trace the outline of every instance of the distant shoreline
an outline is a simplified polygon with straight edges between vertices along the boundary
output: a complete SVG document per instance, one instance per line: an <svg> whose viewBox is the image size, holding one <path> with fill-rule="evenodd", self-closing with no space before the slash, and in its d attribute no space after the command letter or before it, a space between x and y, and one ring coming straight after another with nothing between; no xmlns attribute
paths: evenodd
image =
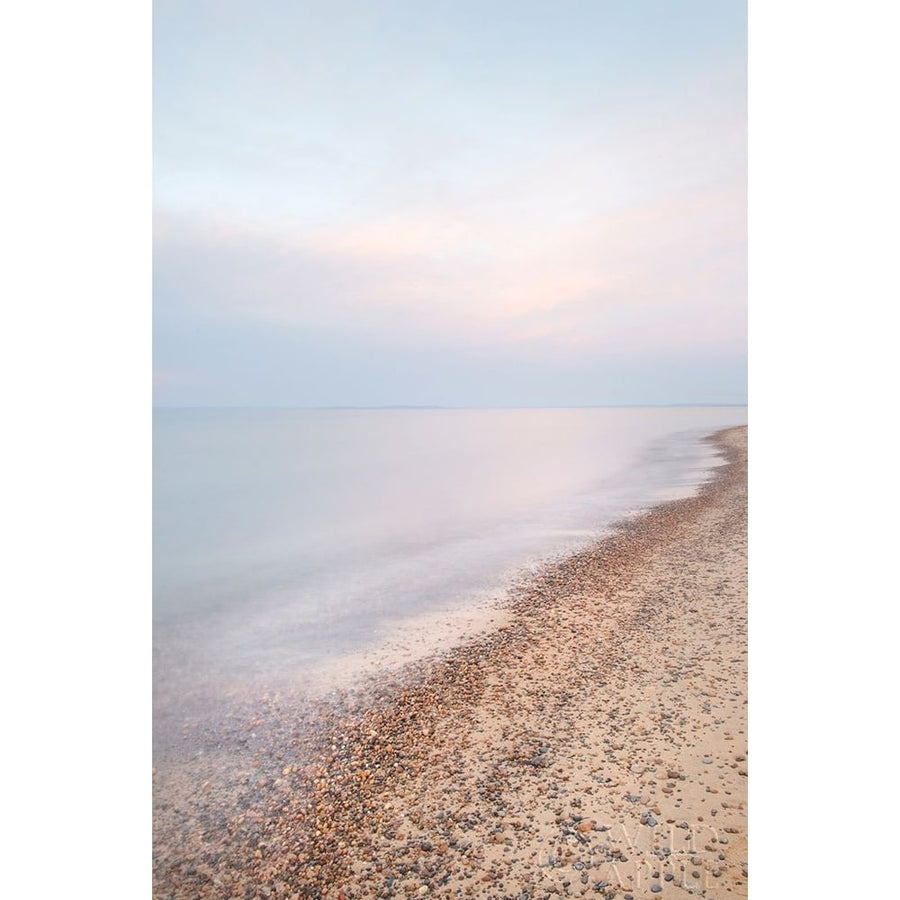
<svg viewBox="0 0 900 900"><path fill-rule="evenodd" d="M608 404L527 406L475 406L411 405L407 404L362 406L345 405L325 406L254 405L153 405L152 410L220 409L263 410L347 411L368 410L512 410L573 409L666 409L689 408L748 408L747 402L739 403L712 403L708 402L688 403Z"/></svg>

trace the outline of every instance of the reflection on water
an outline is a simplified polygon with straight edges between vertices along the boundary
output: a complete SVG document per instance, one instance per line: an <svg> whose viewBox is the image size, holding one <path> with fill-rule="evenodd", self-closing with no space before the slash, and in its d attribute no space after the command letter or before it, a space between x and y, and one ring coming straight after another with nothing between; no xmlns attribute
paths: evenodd
<svg viewBox="0 0 900 900"><path fill-rule="evenodd" d="M746 408L659 409L437 410L156 410L154 418L154 679L157 725L195 704L214 704L238 685L305 682L327 661L368 647L409 617L462 607L474 597L501 596L507 577L550 556L572 550L603 534L616 519L650 504L690 492L715 463L713 449L700 437L717 429L746 422Z"/></svg>

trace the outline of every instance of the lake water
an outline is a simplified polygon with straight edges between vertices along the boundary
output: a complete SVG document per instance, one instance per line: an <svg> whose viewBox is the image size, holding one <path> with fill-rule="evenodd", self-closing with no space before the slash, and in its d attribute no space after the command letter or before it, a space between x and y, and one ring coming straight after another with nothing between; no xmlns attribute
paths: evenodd
<svg viewBox="0 0 900 900"><path fill-rule="evenodd" d="M154 412L153 577L155 732L159 733L203 712L212 714L239 693L270 688L319 690L322 672L344 672L350 680L366 654L412 623L489 607L502 599L510 579L607 534L614 522L662 500L689 495L710 475L718 457L704 437L721 428L746 423L747 408L693 408L449 410L327 410L159 409ZM422 638L423 652L435 648Z"/></svg>

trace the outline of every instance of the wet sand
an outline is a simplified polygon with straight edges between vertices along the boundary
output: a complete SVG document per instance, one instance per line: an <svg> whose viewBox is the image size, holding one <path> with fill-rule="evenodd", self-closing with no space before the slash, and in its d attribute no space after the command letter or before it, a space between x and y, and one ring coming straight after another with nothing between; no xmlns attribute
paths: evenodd
<svg viewBox="0 0 900 900"><path fill-rule="evenodd" d="M717 435L730 460L699 496L658 507L607 540L546 569L516 591L498 629L360 693L333 697L327 705L299 708L277 697L236 717L226 745L218 739L188 764L154 774L154 896L161 898L304 897L424 897L541 898L559 896L747 896L746 564L747 560L746 427Z"/></svg>

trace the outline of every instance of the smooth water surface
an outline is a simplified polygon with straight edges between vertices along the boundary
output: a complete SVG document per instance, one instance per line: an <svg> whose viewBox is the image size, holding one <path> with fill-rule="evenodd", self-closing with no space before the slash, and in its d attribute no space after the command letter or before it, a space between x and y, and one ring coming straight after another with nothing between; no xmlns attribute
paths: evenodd
<svg viewBox="0 0 900 900"><path fill-rule="evenodd" d="M708 476L717 457L703 437L718 429L746 422L746 408L637 408L633 409L378 410L157 409L154 415L154 674L157 710L177 715L178 704L194 693L211 703L243 684L302 681L325 661L365 648L412 616L501 594L510 576L605 534L614 521L664 499L687 495Z"/></svg>

